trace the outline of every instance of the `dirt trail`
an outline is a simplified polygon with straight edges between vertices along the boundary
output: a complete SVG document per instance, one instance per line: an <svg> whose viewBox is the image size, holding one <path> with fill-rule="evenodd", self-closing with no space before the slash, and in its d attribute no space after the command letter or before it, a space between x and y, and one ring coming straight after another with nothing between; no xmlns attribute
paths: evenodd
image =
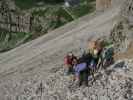
<svg viewBox="0 0 133 100"><path fill-rule="evenodd" d="M117 19L117 16L119 12L119 8L114 8L100 15L95 17L90 20L90 19L87 20L86 18L82 19L82 21L77 24L75 22L74 27L76 27L68 31L64 30L66 31L65 34L63 29L62 32L58 31L58 29L54 32L45 36L39 38L21 46L15 49L4 54L1 54L0 57L0 74L7 74L5 73L9 71L14 72L20 70L26 69L39 66L38 64L45 63L46 66L51 59L52 61L51 56L55 54L56 54L60 56L68 51L70 51L65 48L69 45L70 50L75 48L76 44L76 43L73 41L82 39L85 37L96 36L100 36L106 33L107 35ZM58 52L62 51L62 53L60 53ZM56 33L55 34L55 35L52 34ZM53 60L56 61L56 59ZM48 40L47 42L45 41ZM78 26L75 26L76 25ZM47 67L46 68L47 70Z"/></svg>

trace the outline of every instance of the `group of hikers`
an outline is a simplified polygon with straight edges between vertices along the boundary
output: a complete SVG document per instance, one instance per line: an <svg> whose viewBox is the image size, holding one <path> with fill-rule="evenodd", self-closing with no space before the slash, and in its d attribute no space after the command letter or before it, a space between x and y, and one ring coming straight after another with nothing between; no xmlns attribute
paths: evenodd
<svg viewBox="0 0 133 100"><path fill-rule="evenodd" d="M70 52L65 56L64 60L65 70L65 74L68 75L73 74L74 76L74 80L78 81L78 85L81 86L83 84L87 86L88 86L88 81L90 76L92 76L95 81L94 73L97 72L101 65L102 67L105 60L102 59L104 59L103 54L104 48L103 41L99 40L95 40L93 41L88 41L88 47L87 51L83 53L81 57L79 57L75 56L72 52ZM112 60L113 58L112 59L112 54L108 54L111 56L107 58L106 57L106 62Z"/></svg>

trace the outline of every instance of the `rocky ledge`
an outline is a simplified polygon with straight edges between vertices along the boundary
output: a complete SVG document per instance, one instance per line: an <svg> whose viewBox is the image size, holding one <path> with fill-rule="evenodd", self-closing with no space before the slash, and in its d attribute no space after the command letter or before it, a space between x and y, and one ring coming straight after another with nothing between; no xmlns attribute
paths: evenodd
<svg viewBox="0 0 133 100"><path fill-rule="evenodd" d="M0 96L1 100L132 100L133 98L133 74L132 76L133 70L133 60L129 60L125 59L127 60L120 60L116 62L116 63L105 69L101 69L95 76L96 77L96 81L92 82L90 79L89 83L89 87L85 87L83 86L79 88L74 81L73 82L71 76L65 76L63 73L63 68L51 69L50 73L52 74L46 78L48 79L44 80L43 80L41 75L36 75L29 78L22 79L16 80L18 81L9 80L5 82L4 81L2 82L1 80L0 89Z"/></svg>

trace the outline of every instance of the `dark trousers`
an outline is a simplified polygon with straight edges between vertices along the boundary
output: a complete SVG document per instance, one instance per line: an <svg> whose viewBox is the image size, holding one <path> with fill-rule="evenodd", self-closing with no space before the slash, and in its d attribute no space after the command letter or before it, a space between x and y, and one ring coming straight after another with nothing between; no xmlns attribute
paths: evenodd
<svg viewBox="0 0 133 100"><path fill-rule="evenodd" d="M79 86L81 86L82 84L86 84L84 85L88 86L88 78L89 72L88 74L88 69L84 69L86 70L80 71L79 78Z"/></svg>
<svg viewBox="0 0 133 100"><path fill-rule="evenodd" d="M75 73L74 72L73 67L66 67L65 70L65 74L68 75Z"/></svg>

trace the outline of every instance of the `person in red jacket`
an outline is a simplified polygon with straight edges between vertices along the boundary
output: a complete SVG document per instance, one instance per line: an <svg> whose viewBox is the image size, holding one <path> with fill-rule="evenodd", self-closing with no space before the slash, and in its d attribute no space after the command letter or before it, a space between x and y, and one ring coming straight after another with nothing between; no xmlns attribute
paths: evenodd
<svg viewBox="0 0 133 100"><path fill-rule="evenodd" d="M75 55L71 52L67 54L64 59L65 70L65 74L69 75L69 74L73 73L73 60L78 58L75 56L73 56Z"/></svg>

